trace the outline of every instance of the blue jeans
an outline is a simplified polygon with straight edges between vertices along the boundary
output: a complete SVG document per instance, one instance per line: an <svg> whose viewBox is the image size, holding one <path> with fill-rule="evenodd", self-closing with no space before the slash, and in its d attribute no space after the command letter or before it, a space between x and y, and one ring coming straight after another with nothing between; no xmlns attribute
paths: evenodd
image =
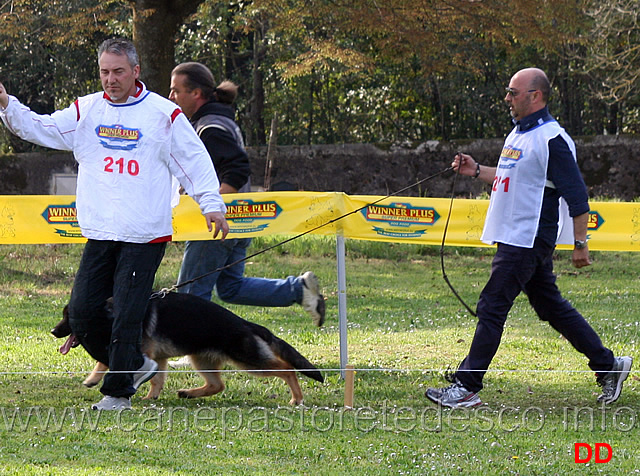
<svg viewBox="0 0 640 476"><path fill-rule="evenodd" d="M111 241L89 240L84 249L79 268L76 274L69 304L69 317L72 330L82 345L93 358L109 366L110 371L105 375L101 393L116 397L128 397L134 394L132 371L139 369L144 361L141 350L142 328L148 300L152 290L155 274L164 254L166 243L140 244ZM113 296L113 314L107 314L105 307L105 301Z"/></svg>
<svg viewBox="0 0 640 476"><path fill-rule="evenodd" d="M541 320L546 321L572 344L574 348L589 358L589 367L595 371L610 371L614 363L613 353L603 345L599 337L584 318L561 294L555 283L556 277L553 272L553 247L536 238L533 248L523 248L499 243L492 265L491 275L480 296L477 307L478 322L469 353L460 365L456 373L458 379L469 391L476 392L482 389L482 380L499 346L507 316L517 296L523 291L527 294L528 300Z"/></svg>
<svg viewBox="0 0 640 476"><path fill-rule="evenodd" d="M246 239L238 239L191 241L186 242L183 260L178 279L179 284L198 278L192 283L179 287L179 292L192 294L211 301L212 293L214 287L219 298L227 303L270 307L285 307L302 302L303 282L300 277L289 276L285 279L251 278L244 277L244 260L226 269L210 274L201 278L205 274L246 258L246 251L252 240Z"/></svg>

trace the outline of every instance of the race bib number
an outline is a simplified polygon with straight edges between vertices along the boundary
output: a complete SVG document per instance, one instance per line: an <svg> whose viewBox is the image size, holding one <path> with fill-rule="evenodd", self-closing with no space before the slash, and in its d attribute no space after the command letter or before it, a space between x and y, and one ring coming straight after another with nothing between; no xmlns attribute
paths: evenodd
<svg viewBox="0 0 640 476"><path fill-rule="evenodd" d="M123 158L115 159L112 157L106 157L104 160L105 163L104 168L105 173L127 174L131 176L137 176L140 171L139 167L139 163L134 159L127 160Z"/></svg>
<svg viewBox="0 0 640 476"><path fill-rule="evenodd" d="M494 178L492 190L496 193L498 191L500 187L502 187L504 192L508 193L509 189L510 177L503 177L497 176Z"/></svg>

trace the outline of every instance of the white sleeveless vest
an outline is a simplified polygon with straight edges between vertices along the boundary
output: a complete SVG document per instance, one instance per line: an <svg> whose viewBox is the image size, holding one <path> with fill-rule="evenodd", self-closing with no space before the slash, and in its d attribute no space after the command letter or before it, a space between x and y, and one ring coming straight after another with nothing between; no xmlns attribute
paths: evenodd
<svg viewBox="0 0 640 476"><path fill-rule="evenodd" d="M482 238L483 242L490 244L497 242L521 247L532 248L538 229L545 186L554 187L552 183L547 181L547 170L549 155L548 142L559 135L567 142L575 161L576 151L574 142L559 124L555 120L544 122L540 121L540 125L523 132L514 128L505 141L497 167ZM569 215L568 207L565 201L560 199L560 217L557 243L573 244L573 223Z"/></svg>

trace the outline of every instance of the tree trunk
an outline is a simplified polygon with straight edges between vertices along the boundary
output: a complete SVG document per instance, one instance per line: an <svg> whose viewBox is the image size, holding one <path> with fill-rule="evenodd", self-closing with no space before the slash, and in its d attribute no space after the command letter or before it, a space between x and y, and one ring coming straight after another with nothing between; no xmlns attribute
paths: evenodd
<svg viewBox="0 0 640 476"><path fill-rule="evenodd" d="M187 16L191 15L204 0L130 0L133 10L133 40L140 58L141 70L140 78L150 90L167 97L169 93L170 74L175 64L175 36L179 27Z"/></svg>
<svg viewBox="0 0 640 476"><path fill-rule="evenodd" d="M254 142L250 145L262 145L266 144L266 137L264 121L264 105L265 101L264 84L264 77L261 68L262 62L266 53L266 47L263 42L264 38L262 30L253 32L253 50L254 54L252 76L252 94L250 102L249 113L253 131L253 136Z"/></svg>
<svg viewBox="0 0 640 476"><path fill-rule="evenodd" d="M619 103L615 103L610 105L608 111L607 133L610 135L614 135L619 133Z"/></svg>

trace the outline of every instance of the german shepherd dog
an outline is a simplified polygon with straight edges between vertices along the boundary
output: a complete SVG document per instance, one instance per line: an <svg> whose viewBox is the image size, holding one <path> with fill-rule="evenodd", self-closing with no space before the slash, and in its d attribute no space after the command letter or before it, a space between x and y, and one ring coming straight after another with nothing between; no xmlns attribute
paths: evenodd
<svg viewBox="0 0 640 476"><path fill-rule="evenodd" d="M303 402L303 395L294 369L298 369L301 374L322 383L324 379L320 371L288 343L273 335L267 328L245 320L217 304L189 294L170 292L161 297L153 295L149 300L143 326L142 351L158 363L158 373L150 380L151 388L144 399L157 399L163 388L167 375L168 358L188 355L192 365L205 380L205 385L198 388L178 390L178 396L182 398L196 398L217 394L225 388L219 371L226 362L255 375L264 377L273 376L282 378L289 386L292 397L289 404L298 405ZM56 338L69 337L60 350L63 354L80 344L70 330L67 305L65 306L62 319L51 332ZM82 384L91 388L99 383L108 367L105 363L99 362ZM108 313L112 311L112 303L109 299L106 304Z"/></svg>

